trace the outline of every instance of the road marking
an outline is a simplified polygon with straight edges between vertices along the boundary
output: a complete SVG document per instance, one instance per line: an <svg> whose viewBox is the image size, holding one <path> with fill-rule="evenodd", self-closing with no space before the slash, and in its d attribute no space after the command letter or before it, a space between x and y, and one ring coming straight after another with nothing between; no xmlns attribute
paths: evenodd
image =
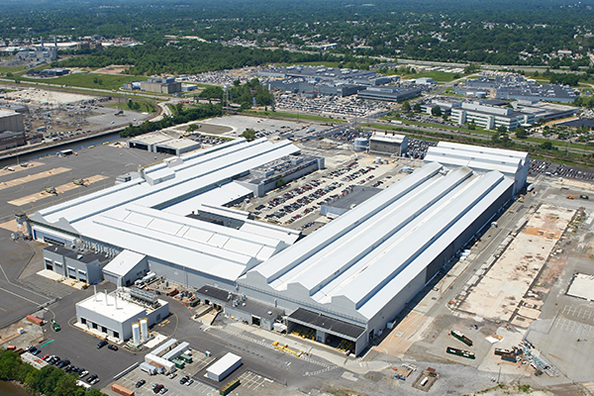
<svg viewBox="0 0 594 396"><path fill-rule="evenodd" d="M34 301L20 295L3 288L0 288L0 290L1 290L8 293L20 298L31 303L35 305L42 305L39 303Z"/></svg>

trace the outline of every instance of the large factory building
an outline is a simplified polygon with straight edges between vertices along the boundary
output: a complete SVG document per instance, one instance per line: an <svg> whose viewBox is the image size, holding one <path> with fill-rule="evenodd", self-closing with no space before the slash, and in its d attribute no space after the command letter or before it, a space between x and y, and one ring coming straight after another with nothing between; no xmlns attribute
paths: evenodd
<svg viewBox="0 0 594 396"><path fill-rule="evenodd" d="M290 142L273 144L264 139L249 143L239 140L146 169L142 177L41 211L30 217L36 239L98 251L111 257L127 249L135 254L124 254L105 266L105 278L123 285L131 282L135 274L151 271L171 281L195 288L201 299L224 310L228 316L263 327L297 332L317 341L342 348L359 355L445 265L489 226L526 182L527 154L461 145L441 144L431 149L425 165L403 179L368 199L305 238L296 231L254 220L249 213L221 206L253 195L253 191L235 182L253 169L299 152Z"/></svg>

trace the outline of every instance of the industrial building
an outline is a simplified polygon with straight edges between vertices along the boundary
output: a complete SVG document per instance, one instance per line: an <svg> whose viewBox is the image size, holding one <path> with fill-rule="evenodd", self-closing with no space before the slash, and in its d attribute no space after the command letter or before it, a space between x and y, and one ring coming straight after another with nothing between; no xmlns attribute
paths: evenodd
<svg viewBox="0 0 594 396"><path fill-rule="evenodd" d="M152 152L164 153L179 156L188 152L196 150L200 148L200 143L194 141L189 139L175 139L163 133L155 132L134 137L129 139L126 143L128 148L135 148L145 150Z"/></svg>
<svg viewBox="0 0 594 396"><path fill-rule="evenodd" d="M241 139L141 170L143 177L42 210L30 217L34 237L55 244L77 244L114 259L104 267L104 277L121 286L149 270L172 282L194 288L200 299L224 311L226 316L268 329L297 333L326 344L344 349L358 355L383 331L439 271L453 260L488 227L526 183L528 154L447 143L430 150L424 166L391 186L363 200L328 224L304 238L296 231L253 220L249 214L223 205L254 195L253 191L236 182L249 171L299 152L289 141L275 144L263 139L247 143ZM96 304L96 309L81 316L86 322L123 334L112 322L104 322L96 314L101 304Z"/></svg>
<svg viewBox="0 0 594 396"><path fill-rule="evenodd" d="M501 99L509 99L539 101L561 102L572 103L579 94L574 88L555 84L537 84L533 79L526 79L522 75L510 73L500 73L496 74L486 73L475 79L466 79L464 86L473 89L480 89L486 91L491 89L495 91L495 97Z"/></svg>
<svg viewBox="0 0 594 396"><path fill-rule="evenodd" d="M137 89L148 92L171 94L183 91L182 90L182 83L175 81L175 78L168 78L164 79L158 78L152 78L146 81L141 81L129 82L123 85L124 90L125 88L130 90Z"/></svg>
<svg viewBox="0 0 594 396"><path fill-rule="evenodd" d="M452 108L457 108L462 106L462 100L452 97L440 97L429 100L421 105L421 111L428 114L432 114L432 109L437 105L440 109L442 114L451 114Z"/></svg>
<svg viewBox="0 0 594 396"><path fill-rule="evenodd" d="M292 247L280 252L241 276L237 282L240 293L277 307L282 307L289 313L287 320L288 332L303 333L315 340L334 346L347 345L351 353L360 354L395 318L405 306L459 251L476 238L512 197L514 180L497 171L479 173L468 167L449 169L438 163L429 163L395 184L379 193L305 238Z"/></svg>
<svg viewBox="0 0 594 396"><path fill-rule="evenodd" d="M392 156L392 155L401 156L407 152L408 146L408 138L404 135L395 134L386 132L382 133L378 132L374 132L369 140L369 154Z"/></svg>
<svg viewBox="0 0 594 396"><path fill-rule="evenodd" d="M357 96L361 99L377 100L382 101L398 102L413 98L421 95L422 90L418 88L402 87L367 87L366 89L358 92Z"/></svg>
<svg viewBox="0 0 594 396"><path fill-rule="evenodd" d="M534 114L520 112L506 106L495 106L486 104L483 102L474 101L470 102L465 102L460 106L451 108L451 121L460 124L473 123L478 126L487 129L496 129L502 126L508 131L514 130L520 126L532 126L535 122Z"/></svg>
<svg viewBox="0 0 594 396"><path fill-rule="evenodd" d="M244 139L238 139L212 148L184 155L142 170L142 176L100 191L39 211L29 217L33 238L55 245L76 246L78 251L90 251L116 260L117 264L106 264L106 277L115 283L124 285L138 273L152 271L171 281L187 286L199 286L210 283L231 286L241 274L296 242L301 232L253 220L248 213L227 208L221 205L239 202L253 195L253 191L233 181L247 174L249 170L300 151L288 141L275 144L263 139L247 143ZM147 257L143 258L133 254L117 256L127 250Z"/></svg>
<svg viewBox="0 0 594 396"><path fill-rule="evenodd" d="M20 132L2 131L0 134L0 150L3 150L13 148L20 146L26 145L26 137L24 132Z"/></svg>
<svg viewBox="0 0 594 396"><path fill-rule="evenodd" d="M50 245L44 249L43 255L44 257L44 265L45 269L55 272L65 278L68 278L91 284L100 282L103 278L102 267L110 260L107 256L88 251L79 251L75 249L70 249L63 246L55 245Z"/></svg>
<svg viewBox="0 0 594 396"><path fill-rule="evenodd" d="M578 107L542 102L537 102L521 100L518 100L514 107L520 112L528 114L528 113L533 114L535 123L541 122L541 120L546 122L557 119L579 116L580 110Z"/></svg>
<svg viewBox="0 0 594 396"><path fill-rule="evenodd" d="M458 167L469 167L478 172L485 172L496 171L500 172L509 178L514 181L513 194L518 194L522 188L524 188L530 167L528 154L524 152L468 145L441 141L434 147L429 148L424 159L424 163L439 163L447 167L455 168Z"/></svg>
<svg viewBox="0 0 594 396"><path fill-rule="evenodd" d="M8 110L0 110L0 132L8 131L13 132L25 132L23 120L23 115L19 112Z"/></svg>
<svg viewBox="0 0 594 396"><path fill-rule="evenodd" d="M119 340L123 342L133 338L133 325L145 319L147 320L147 329L169 316L169 307L167 302L158 298L154 294L138 289L129 289L121 288L111 293L103 292L96 292L91 296L77 303L75 307L76 311L77 323L84 328Z"/></svg>
<svg viewBox="0 0 594 396"><path fill-rule="evenodd" d="M292 66L288 67L272 67L258 72L259 76L277 78L280 80L269 80L267 83L269 89L275 89L283 92L292 93L301 93L311 97L322 95L343 97L353 95L369 86L378 86L388 84L394 81L398 77L378 75L375 71L319 67L299 66Z"/></svg>
<svg viewBox="0 0 594 396"><path fill-rule="evenodd" d="M237 183L253 191L254 196L258 197L262 197L268 192L285 184L293 180L320 169L324 169L325 159L322 157L292 154L250 170L248 175L242 176L236 180Z"/></svg>

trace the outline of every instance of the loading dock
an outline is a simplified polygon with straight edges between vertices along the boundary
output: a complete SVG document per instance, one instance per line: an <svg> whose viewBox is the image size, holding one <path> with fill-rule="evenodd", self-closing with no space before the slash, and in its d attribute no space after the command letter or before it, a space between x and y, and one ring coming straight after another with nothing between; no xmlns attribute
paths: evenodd
<svg viewBox="0 0 594 396"><path fill-rule="evenodd" d="M354 353L357 351L357 342L365 342L365 328L318 313L301 308L299 308L287 317L288 333L292 333L300 336L306 338L335 347L345 352Z"/></svg>

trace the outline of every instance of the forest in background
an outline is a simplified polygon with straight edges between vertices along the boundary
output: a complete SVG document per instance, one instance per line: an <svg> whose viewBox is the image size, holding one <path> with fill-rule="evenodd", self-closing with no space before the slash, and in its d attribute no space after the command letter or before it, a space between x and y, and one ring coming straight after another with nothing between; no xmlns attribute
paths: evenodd
<svg viewBox="0 0 594 396"><path fill-rule="evenodd" d="M103 0L91 3L80 1L7 0L0 4L0 37L6 41L16 38L58 36L65 39L96 35L108 38L127 36L150 45L148 52L155 47L178 46L166 40L164 35L197 36L213 44L236 45L240 48L256 51L239 45L261 48L285 48L313 51L312 57L319 58L326 54L398 57L422 60L472 62L500 65L546 65L552 68L567 66L575 68L589 65L588 53L594 44L594 1L569 2L558 0L495 1L475 0L449 1L439 0L355 2L340 0L313 0L298 2L249 0L226 0L214 2L201 0L184 3L169 0L151 1L130 0L126 2ZM291 62L294 55L274 54L269 57ZM557 50L573 51L571 56L555 56ZM251 54L252 65L267 55ZM242 64L245 54L238 50L239 59L236 64ZM320 45L332 45L320 54ZM216 57L216 47L206 48ZM171 53L163 51L159 54L166 57ZM135 60L138 54L131 50ZM211 64L210 69L219 67Z"/></svg>

